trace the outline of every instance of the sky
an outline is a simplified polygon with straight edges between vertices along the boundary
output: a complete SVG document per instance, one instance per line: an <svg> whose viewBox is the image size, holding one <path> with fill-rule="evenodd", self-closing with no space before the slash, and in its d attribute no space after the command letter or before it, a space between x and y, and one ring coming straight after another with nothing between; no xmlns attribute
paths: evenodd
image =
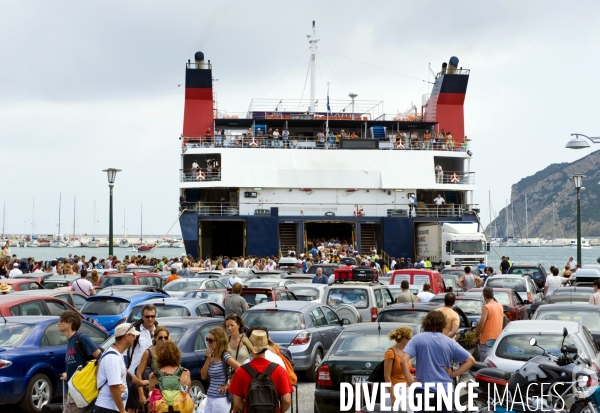
<svg viewBox="0 0 600 413"><path fill-rule="evenodd" d="M104 168L119 168L114 191L115 234L139 234L142 204L144 234L164 235L178 218L178 175L183 113L185 63L199 50L211 61L220 111L246 112L252 98L299 99L303 91L309 58L307 37L315 19L319 38L317 97L325 99L328 81L331 99L346 99L349 91L357 92L359 100L382 100L386 113L402 112L428 92L428 64L435 73L452 56L458 56L460 66L471 70L465 106L465 132L472 140L472 171L477 172L475 201L481 205L483 224L489 222L488 191L497 212L510 196L511 185L553 163L576 161L596 148L578 151L563 148L573 132L599 137L596 101L600 88L593 75L599 65L600 2L581 1L574 7L563 1L444 2L440 1L307 1L299 2L271 1L56 1L0 0L0 133L3 185L0 201L5 204L5 234L32 232L42 234L57 233L61 198L61 233L73 233L73 205L76 197L76 233L108 234L109 189ZM180 234L178 223L169 234Z"/></svg>

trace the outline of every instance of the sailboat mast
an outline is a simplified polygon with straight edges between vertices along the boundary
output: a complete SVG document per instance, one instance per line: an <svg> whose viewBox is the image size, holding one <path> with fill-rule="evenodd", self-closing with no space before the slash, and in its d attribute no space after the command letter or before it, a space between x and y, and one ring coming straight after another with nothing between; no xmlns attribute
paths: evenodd
<svg viewBox="0 0 600 413"><path fill-rule="evenodd" d="M553 240L556 240L556 230L555 232L556 226L556 215L555 208L555 204L553 201Z"/></svg>
<svg viewBox="0 0 600 413"><path fill-rule="evenodd" d="M59 194L59 213L58 230L58 236L60 239L61 229L60 230L61 223L61 208L62 198L62 194Z"/></svg>
<svg viewBox="0 0 600 413"><path fill-rule="evenodd" d="M525 193L525 206L526 224L526 238L528 241L528 221L527 200L527 196Z"/></svg>
<svg viewBox="0 0 600 413"><path fill-rule="evenodd" d="M74 198L74 210L73 227L73 239L75 239L75 235L76 221L76 195Z"/></svg>
<svg viewBox="0 0 600 413"><path fill-rule="evenodd" d="M32 218L32 223L31 238L32 242L33 240L33 236L35 220L35 213L34 215L35 209L35 198L33 198Z"/></svg>
<svg viewBox="0 0 600 413"><path fill-rule="evenodd" d="M506 242L508 242L509 232L509 215L508 200L506 200Z"/></svg>
<svg viewBox="0 0 600 413"><path fill-rule="evenodd" d="M513 238L516 239L516 234L514 224L514 204L511 204L511 221L513 232Z"/></svg>
<svg viewBox="0 0 600 413"><path fill-rule="evenodd" d="M140 242L143 242L143 204L141 204L141 209L140 226Z"/></svg>
<svg viewBox="0 0 600 413"><path fill-rule="evenodd" d="M95 242L95 231L96 219L95 215L96 211L96 200L94 200L94 208L93 225L93 239Z"/></svg>
<svg viewBox="0 0 600 413"><path fill-rule="evenodd" d="M488 200L489 206L489 210L490 228L490 237L491 239L492 230L491 226L492 220L491 201L491 191L489 191L489 202Z"/></svg>
<svg viewBox="0 0 600 413"><path fill-rule="evenodd" d="M3 217L2 234L2 240L6 239L5 238L5 201L3 204Z"/></svg>
<svg viewBox="0 0 600 413"><path fill-rule="evenodd" d="M124 214L123 229L123 236L126 237L126 233L125 218L126 209L124 207Z"/></svg>

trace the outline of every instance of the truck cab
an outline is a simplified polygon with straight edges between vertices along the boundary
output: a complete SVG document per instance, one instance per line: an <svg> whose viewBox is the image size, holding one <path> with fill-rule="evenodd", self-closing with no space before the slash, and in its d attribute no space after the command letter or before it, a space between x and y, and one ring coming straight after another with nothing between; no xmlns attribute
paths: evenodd
<svg viewBox="0 0 600 413"><path fill-rule="evenodd" d="M433 262L448 262L452 265L467 266L477 266L482 259L487 266L487 256L489 252L489 244L486 240L485 234L477 231L479 227L477 223L456 222L428 222L426 223L416 223L415 233L416 239L416 254L423 257L427 257Z"/></svg>

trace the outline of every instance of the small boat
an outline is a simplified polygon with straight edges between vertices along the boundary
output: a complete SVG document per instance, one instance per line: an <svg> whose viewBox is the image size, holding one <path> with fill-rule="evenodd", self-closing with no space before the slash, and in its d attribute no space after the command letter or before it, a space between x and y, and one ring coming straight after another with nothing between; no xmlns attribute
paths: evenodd
<svg viewBox="0 0 600 413"><path fill-rule="evenodd" d="M140 245L135 247L137 252L141 252L150 251L154 248L153 247L146 245Z"/></svg>
<svg viewBox="0 0 600 413"><path fill-rule="evenodd" d="M172 245L167 242L162 242L158 244L157 244L155 248L170 248L171 246Z"/></svg>
<svg viewBox="0 0 600 413"><path fill-rule="evenodd" d="M129 243L127 239L123 238L119 240L119 247L125 248L129 247Z"/></svg>
<svg viewBox="0 0 600 413"><path fill-rule="evenodd" d="M174 248L184 248L185 246L183 242L181 241L177 241L179 242L175 242L172 246Z"/></svg>
<svg viewBox="0 0 600 413"><path fill-rule="evenodd" d="M592 248L587 239L583 238L581 238L581 248L584 249L590 249ZM569 240L569 247L572 248L577 248L577 239L573 239Z"/></svg>
<svg viewBox="0 0 600 413"><path fill-rule="evenodd" d="M59 239L51 243L51 247L56 248L63 248L67 247L67 243Z"/></svg>
<svg viewBox="0 0 600 413"><path fill-rule="evenodd" d="M70 248L78 248L82 246L82 244L80 240L76 239L71 239L73 240L69 241L68 246Z"/></svg>
<svg viewBox="0 0 600 413"><path fill-rule="evenodd" d="M40 243L36 240L32 241L29 245L28 243L28 247L34 247L36 248L40 246Z"/></svg>
<svg viewBox="0 0 600 413"><path fill-rule="evenodd" d="M98 241L93 240L89 242L87 246L89 248L99 248L100 246L100 242Z"/></svg>

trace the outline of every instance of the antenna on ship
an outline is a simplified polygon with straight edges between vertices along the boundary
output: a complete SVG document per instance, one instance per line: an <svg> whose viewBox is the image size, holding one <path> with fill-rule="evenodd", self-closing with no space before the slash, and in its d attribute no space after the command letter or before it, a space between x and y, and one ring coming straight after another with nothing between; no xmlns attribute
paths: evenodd
<svg viewBox="0 0 600 413"><path fill-rule="evenodd" d="M316 61L317 43L320 39L317 38L316 31L315 20L312 23L312 35L307 35L310 44L311 54L310 66L311 76L310 101L309 110L310 114L315 112L315 98L316 76Z"/></svg>

